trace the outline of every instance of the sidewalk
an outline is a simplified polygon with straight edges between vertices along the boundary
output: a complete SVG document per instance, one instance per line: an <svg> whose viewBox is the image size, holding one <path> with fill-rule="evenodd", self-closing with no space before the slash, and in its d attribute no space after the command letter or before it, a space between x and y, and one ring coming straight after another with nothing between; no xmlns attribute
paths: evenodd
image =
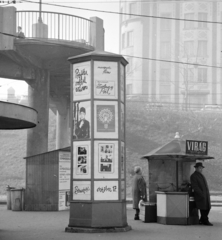
<svg viewBox="0 0 222 240"><path fill-rule="evenodd" d="M220 207L218 206L222 207L222 195L220 192L221 195L211 195L211 202L212 206L216 206ZM6 204L7 200L6 195L0 195L0 205L2 204ZM132 203L132 198L127 198L127 203L130 204Z"/></svg>
<svg viewBox="0 0 222 240"><path fill-rule="evenodd" d="M191 225L186 226L178 225L164 225L156 223L145 223L141 221L137 221L133 220L134 214L134 210L133 210L127 206L127 218L128 224L132 227L132 231L117 233L69 233L65 232L65 228L68 226L69 216L69 211L51 212L37 212L17 211L6 210L6 205L0 205L0 240L52 240L69 240L73 239L78 240L99 240L97 239L106 240L136 240L185 240L189 239L193 240L197 239L206 240L220 240L222 231L222 207L213 207L209 215L210 220L215 226Z"/></svg>

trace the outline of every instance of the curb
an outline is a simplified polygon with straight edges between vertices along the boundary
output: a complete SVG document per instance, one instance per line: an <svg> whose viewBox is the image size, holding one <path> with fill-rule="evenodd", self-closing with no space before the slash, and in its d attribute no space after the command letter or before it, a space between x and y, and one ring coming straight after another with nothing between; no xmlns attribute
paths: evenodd
<svg viewBox="0 0 222 240"><path fill-rule="evenodd" d="M65 232L76 233L104 233L121 232L126 232L132 230L132 227L128 225L129 226L123 227L118 227L102 228L92 228L70 227L65 228Z"/></svg>

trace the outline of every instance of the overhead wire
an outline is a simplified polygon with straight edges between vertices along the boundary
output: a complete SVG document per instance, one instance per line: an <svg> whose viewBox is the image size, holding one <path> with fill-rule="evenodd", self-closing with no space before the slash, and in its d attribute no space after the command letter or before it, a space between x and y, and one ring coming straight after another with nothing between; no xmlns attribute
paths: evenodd
<svg viewBox="0 0 222 240"><path fill-rule="evenodd" d="M106 13L113 14L121 15L125 15L139 17L151 18L162 19L173 20L180 21L197 22L205 23L218 24L222 25L222 22L210 21L202 20L186 19L176 18L161 16L153 16L138 14L129 13L119 12L107 11L103 10L93 9L84 8L68 6L49 3L42 2L42 4L59 7L74 9L82 10L86 11L90 11ZM35 4L39 4L38 2L34 2L29 0L21 0L22 2L26 2Z"/></svg>
<svg viewBox="0 0 222 240"><path fill-rule="evenodd" d="M222 67L210 65L208 65L193 63L183 62L179 61L167 60L152 58L144 57L134 56L122 54L122 56L128 57L141 59L143 60L147 60L156 61L172 63L188 65L196 66L200 67L204 67L217 68L221 69ZM45 41L41 39L30 38L26 38L26 39L37 42L45 43L51 45L56 45L60 46L65 44L59 43L53 43L46 41ZM21 38L15 35L3 32L0 31L0 34L7 36L17 38Z"/></svg>
<svg viewBox="0 0 222 240"><path fill-rule="evenodd" d="M42 3L48 5L52 5L58 7L72 8L76 9L101 12L109 13L125 15L129 15L143 17L159 18L162 19L175 20L188 21L201 22L217 24L222 24L221 22L214 22L198 20L185 19L173 18L163 17L153 16L143 15L124 13L116 12L106 11L91 9L84 8L72 7L62 5L52 4ZM192 63L177 61L167 60L152 58L135 56L125 55L123 53L123 56L128 57L136 58L144 60L148 60L155 61L165 62L177 64L183 64L201 67L222 68L221 67L203 64ZM6 35L8 36L15 37L19 38L16 36L11 34L0 32L0 34ZM44 42L50 44L49 42L41 40L35 39L29 39L35 41ZM38 3L36 2L30 1L26 1L22 0L24 1L19 1L21 2ZM56 45L62 45L60 44L56 43L52 43ZM159 94L152 94L155 95L161 95ZM167 95L165 94L161 94L165 96ZM143 80L141 81L145 81L147 80ZM151 80L149 81L153 81L155 80ZM172 94L168 94L171 95L172 97ZM194 83L197 84L197 82Z"/></svg>

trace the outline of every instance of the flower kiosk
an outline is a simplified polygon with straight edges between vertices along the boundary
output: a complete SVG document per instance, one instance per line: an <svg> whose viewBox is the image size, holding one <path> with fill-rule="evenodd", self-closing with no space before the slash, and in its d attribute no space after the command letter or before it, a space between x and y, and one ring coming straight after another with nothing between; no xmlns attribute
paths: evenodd
<svg viewBox="0 0 222 240"><path fill-rule="evenodd" d="M213 157L207 155L208 144L206 141L186 140L180 139L179 134L176 133L175 139L164 145L146 154L141 159L148 159L149 183L149 202L155 202L157 206L157 222L162 224L177 225L184 225L197 224L199 223L198 210L196 209L190 186L190 176L194 170L193 166L195 165L196 161L203 161L207 159L213 159Z"/></svg>

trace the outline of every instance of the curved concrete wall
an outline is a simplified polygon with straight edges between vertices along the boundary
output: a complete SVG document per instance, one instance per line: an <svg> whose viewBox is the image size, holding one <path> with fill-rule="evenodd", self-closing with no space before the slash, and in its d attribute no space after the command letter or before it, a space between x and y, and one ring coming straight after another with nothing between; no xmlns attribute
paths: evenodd
<svg viewBox="0 0 222 240"><path fill-rule="evenodd" d="M0 129L22 129L35 127L37 124L37 111L32 108L27 107L25 106L12 103L4 102L0 101Z"/></svg>

